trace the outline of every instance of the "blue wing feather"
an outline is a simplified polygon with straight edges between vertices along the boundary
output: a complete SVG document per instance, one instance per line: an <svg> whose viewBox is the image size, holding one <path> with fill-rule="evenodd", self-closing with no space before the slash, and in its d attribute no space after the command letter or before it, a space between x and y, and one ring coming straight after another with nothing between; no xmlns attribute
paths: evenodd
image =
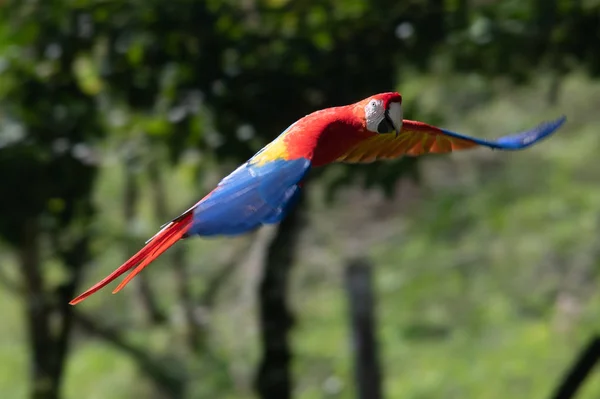
<svg viewBox="0 0 600 399"><path fill-rule="evenodd" d="M566 121L566 117L564 116L553 121L543 123L532 129L511 135L501 137L495 140L485 140L467 136L444 129L440 129L447 135L461 139L465 139L490 148L504 150L518 150L526 148L547 137L553 133Z"/></svg>
<svg viewBox="0 0 600 399"><path fill-rule="evenodd" d="M221 181L217 188L194 207L194 220L186 235L214 236L219 235L239 235L255 229L264 224L276 223L282 220L295 203L300 189L298 185L303 179L310 169L310 161L306 159L286 160L280 159L261 165L245 163Z"/></svg>

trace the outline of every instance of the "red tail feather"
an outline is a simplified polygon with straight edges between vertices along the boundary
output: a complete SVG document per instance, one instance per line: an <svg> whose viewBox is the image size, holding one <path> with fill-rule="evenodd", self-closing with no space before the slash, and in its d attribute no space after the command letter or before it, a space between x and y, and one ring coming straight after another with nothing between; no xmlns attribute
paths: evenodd
<svg viewBox="0 0 600 399"><path fill-rule="evenodd" d="M157 258L183 236L187 231L193 220L193 212L188 211L170 223L156 235L137 253L122 265L105 278L71 301L70 304L74 305L82 301L114 280L132 268L137 266L117 287L113 292L113 294L119 291L134 277L144 268Z"/></svg>

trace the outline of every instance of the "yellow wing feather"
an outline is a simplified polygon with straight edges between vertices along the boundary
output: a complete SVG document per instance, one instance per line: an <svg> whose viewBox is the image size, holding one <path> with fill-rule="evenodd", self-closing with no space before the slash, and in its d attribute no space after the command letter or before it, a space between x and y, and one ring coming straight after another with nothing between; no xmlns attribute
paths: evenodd
<svg viewBox="0 0 600 399"><path fill-rule="evenodd" d="M366 163L373 162L380 159L391 159L398 158L402 156L418 156L430 153L444 153L471 148L479 145L476 142L447 135L439 129L433 126L418 122L404 120L402 129L399 135L391 134L377 134L357 144L342 156L338 158L337 162L354 163Z"/></svg>

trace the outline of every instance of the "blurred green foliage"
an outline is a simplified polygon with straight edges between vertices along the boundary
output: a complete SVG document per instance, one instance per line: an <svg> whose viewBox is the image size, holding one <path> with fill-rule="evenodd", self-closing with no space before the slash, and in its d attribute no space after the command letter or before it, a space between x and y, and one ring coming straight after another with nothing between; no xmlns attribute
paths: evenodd
<svg viewBox="0 0 600 399"><path fill-rule="evenodd" d="M340 273L347 257L356 251L373 255L378 274L379 326L387 398L548 396L573 355L597 327L597 215L600 204L596 166L600 61L600 2L579 0L485 1L449 0L199 1L3 0L0 9L0 177L6 192L0 199L1 272L0 391L4 397L67 398L191 397L250 398L258 353L255 295L265 238L260 234L235 239L189 240L147 270L146 289L133 287L114 297L101 294L75 310L65 304L87 282L98 280L118 265L161 224L201 197L226 173L303 115L319 108L352 102L378 91L402 91L407 117L482 136L494 136L528 127L560 113L568 114L569 124L553 139L523 153L503 154L480 151L427 158L386 163L333 167L316 173L309 208L312 220L305 232L290 294L299 319L293 334L295 393L298 398L353 398L351 353ZM581 397L594 398L600 394L600 382L592 377ZM154 306L168 315L166 319L148 317ZM419 171L418 187L403 175Z"/></svg>

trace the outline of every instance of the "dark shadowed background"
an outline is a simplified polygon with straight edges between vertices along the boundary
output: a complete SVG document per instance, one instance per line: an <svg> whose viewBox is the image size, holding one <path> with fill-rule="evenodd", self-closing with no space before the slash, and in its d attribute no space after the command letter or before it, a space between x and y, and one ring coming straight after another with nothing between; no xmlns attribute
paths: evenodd
<svg viewBox="0 0 600 399"><path fill-rule="evenodd" d="M550 398L574 359L600 326L600 0L297 0L35 0L0 0L0 397L9 399L232 398L288 399L357 398L357 380L381 377L383 398ZM314 172L300 205L284 223L244 237L186 240L170 250L116 297L107 288L74 308L67 301L128 259L163 224L205 195L220 179L300 117L321 108L355 102L374 93L395 90L403 93L405 116L487 139L528 128L566 113L568 121L557 135L524 152L505 153L482 150L367 165L337 165ZM355 368L357 323L350 315L370 297L349 297L353 266L372 268L375 367ZM577 398L600 398L600 375L591 373ZM369 279L358 272L358 287Z"/></svg>

